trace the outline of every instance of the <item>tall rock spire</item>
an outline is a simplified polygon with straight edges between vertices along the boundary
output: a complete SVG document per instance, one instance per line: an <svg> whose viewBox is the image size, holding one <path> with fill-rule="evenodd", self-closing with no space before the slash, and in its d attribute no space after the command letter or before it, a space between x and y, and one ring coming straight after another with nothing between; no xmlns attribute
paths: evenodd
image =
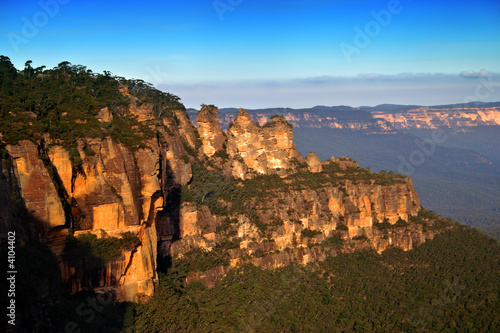
<svg viewBox="0 0 500 333"><path fill-rule="evenodd" d="M197 115L197 122L199 126L198 131L202 140L202 150L204 154L210 157L218 151L222 150L226 138L220 126L220 123L217 116L219 109L214 106L210 106L204 105Z"/></svg>

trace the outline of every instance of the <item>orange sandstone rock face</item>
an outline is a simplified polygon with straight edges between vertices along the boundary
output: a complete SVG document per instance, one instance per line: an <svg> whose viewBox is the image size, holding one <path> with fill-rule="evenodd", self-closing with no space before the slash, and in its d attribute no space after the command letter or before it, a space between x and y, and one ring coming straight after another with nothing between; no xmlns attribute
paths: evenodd
<svg viewBox="0 0 500 333"><path fill-rule="evenodd" d="M186 238L192 236L196 236L201 235L202 231L197 225L198 221L198 212L195 205L184 205L181 209L180 230L180 234L182 238Z"/></svg>
<svg viewBox="0 0 500 333"><path fill-rule="evenodd" d="M15 168L21 189L21 193L25 202L27 209L32 212L32 215L37 222L37 229L43 240L46 234L49 229L57 226L64 226L66 222L65 213L60 199L50 176L42 161L38 156L38 150L36 145L30 141L21 141L15 146L8 145L7 149L15 164Z"/></svg>
<svg viewBox="0 0 500 333"><path fill-rule="evenodd" d="M196 141L195 128L185 111L175 109L174 113L180 123L172 127L179 133L179 139L181 138L185 139L192 149L196 146ZM165 120L168 118L164 118Z"/></svg>
<svg viewBox="0 0 500 333"><path fill-rule="evenodd" d="M65 189L67 193L71 193L72 185L72 176L73 172L69 153L66 149L60 146L56 145L49 148L48 155L52 164L54 165Z"/></svg>
<svg viewBox="0 0 500 333"><path fill-rule="evenodd" d="M186 137L182 137L177 131L170 135L160 127L163 137L169 139L167 144L159 142L156 138L144 142L148 148L138 150L133 153L124 145L109 138L81 138L77 140L77 147L71 152L56 141L46 138L50 148L45 149L49 165L47 169L39 156L44 152L43 141L40 150L33 142L21 141L16 145L6 147L13 160L21 194L37 225L37 231L41 240L46 242L59 257L63 255L68 229L60 230L71 223L76 235L90 231L100 237L103 230L111 237L121 237L122 232L131 232L139 237L141 241L132 251L124 251L120 257L101 267L97 260L93 265L99 276L97 280L89 278L90 272L76 262L60 257L63 281L73 293L87 287L110 289L115 291L119 300L132 301L137 294L152 295L156 278L157 247L159 241L156 220L157 213L165 209L165 198L174 184L186 184L191 178L191 165L180 158L186 153L181 140L195 144L196 139L193 125L185 123L183 127ZM46 169L53 171L53 178Z"/></svg>
<svg viewBox="0 0 500 333"><path fill-rule="evenodd" d="M291 125L287 123L283 117L278 116L271 118L270 122L261 127L256 123L252 121L249 115L244 109L240 109L237 117L228 130L227 152L233 161L233 176L243 179L251 177L250 171L259 174L267 174L276 173L280 175L286 175L286 170L292 167L291 159L295 158L301 161L305 161L296 150L293 141L293 134Z"/></svg>
<svg viewBox="0 0 500 333"><path fill-rule="evenodd" d="M218 151L222 150L226 138L220 126L220 123L217 116L218 108L211 106L203 106L201 110L198 112L197 117L198 131L200 135L202 142L202 147L203 153L209 157L213 155Z"/></svg>
<svg viewBox="0 0 500 333"><path fill-rule="evenodd" d="M138 121L146 121L154 119L153 105L146 103L140 103L138 98L130 94L127 87L120 88L120 92L130 100L130 104L128 110L132 115L137 116Z"/></svg>
<svg viewBox="0 0 500 333"><path fill-rule="evenodd" d="M113 116L111 111L107 108L109 107L102 108L99 112L97 117L99 122L106 123L107 123L113 120Z"/></svg>
<svg viewBox="0 0 500 333"><path fill-rule="evenodd" d="M322 163L316 154L312 152L309 152L306 158L307 165L308 163L309 171L310 171L314 173L321 172L322 170Z"/></svg>
<svg viewBox="0 0 500 333"><path fill-rule="evenodd" d="M60 146L52 146L48 155L68 195L68 199L75 201L84 218L78 226L84 233L89 229L98 236L104 229L110 236L119 237L122 232L131 232L138 235L141 240L140 244L132 251L124 252L120 258L113 260L106 265L97 287L114 290L119 300L132 301L137 294L152 295L156 278L157 234L154 223L149 225L140 223L153 220L155 214L163 205L163 199L159 194L161 188L158 176L159 172L159 153L153 149L141 149L133 154L124 146L116 143L109 138L104 140L94 139L85 140L94 154L86 155L91 151L82 149L84 143L80 142L78 151L82 161L81 168L74 172L67 150ZM85 279L82 271L68 263L68 267L62 270L64 279L70 283L71 288L75 292L86 286L82 284ZM154 141L150 146L155 147Z"/></svg>
<svg viewBox="0 0 500 333"><path fill-rule="evenodd" d="M375 219L380 222L387 218L392 225L400 218L404 220L408 220L410 216L416 215L420 209L420 202L410 178L406 178L406 184L398 183L386 186L380 185L370 185L362 184L354 185L349 182L346 183L346 190L348 197L344 198L346 223L349 229L349 236L359 236L363 235L365 230L371 228Z"/></svg>
<svg viewBox="0 0 500 333"><path fill-rule="evenodd" d="M54 176L50 175L40 158L37 146L27 140L6 148L13 158L23 198L39 224L39 234L50 234L47 242L59 257L63 254L65 237L70 233L69 228L60 231L67 222L72 224L75 234L91 232L99 237L120 237L123 232L131 232L140 239L140 243L103 267L92 267L99 271L97 281L93 281L80 263L61 260L62 277L73 292L89 287L114 290L119 300L132 301L139 294L151 295L154 291L158 256L182 256L191 249L201 248L211 250L228 240L238 240L239 244L227 250L231 267L250 262L263 267L275 268L294 262L307 263L324 259L340 250L320 248L319 244L335 234L351 242L340 251L346 252L372 248L378 251L394 246L408 250L432 237L432 233L424 233L421 226L413 225L405 230L391 230L388 235L374 228L374 222L386 219L393 224L400 218L406 220L419 212L420 203L410 179L390 185L378 185L374 183L357 183L347 180L317 188L301 187L279 192L265 202L248 201L248 213L228 217L213 215L207 206L180 201L178 190L180 185L188 185L192 177L191 164L196 158L186 152L197 147L195 129L183 111L174 110L176 117L161 118L155 128L158 136L143 142L147 148L131 151L128 147L109 138L78 138L76 150L70 150L57 142L51 142L47 154ZM312 152L304 159L295 149L292 127L282 116L260 117L261 124L253 122L247 112L241 108L225 136L217 118L217 108L205 106L197 116L202 153L209 157L226 148L229 158L223 165L228 174L241 179L251 178L258 174L276 174L284 178L294 172L296 162L307 164L309 172L320 173L329 161L323 162ZM123 93L131 99L130 111L141 121L156 119L151 105L138 103L125 89ZM212 271L192 274L187 279L199 279L207 283L226 274L229 267L219 267ZM357 163L347 158L331 158L344 170L358 167ZM103 123L111 121L113 116L109 110L102 109L97 118ZM368 242L350 240L356 236L367 236ZM225 231L218 228L229 219L230 228Z"/></svg>
<svg viewBox="0 0 500 333"><path fill-rule="evenodd" d="M151 226L136 226L123 229L116 229L109 233L109 236L118 236L122 232L127 231L137 235L140 240L140 245L133 250L123 251L120 257L111 260L99 273L97 284L90 285L97 291L104 290L114 293L117 300L122 301L135 301L138 295L144 295L151 296L154 292L154 284L158 278L156 274L157 241L156 230L154 224ZM63 280L68 283L71 291L76 292L89 286L85 284L85 272L77 265L72 261L64 262L62 269ZM101 237L100 232L93 232L99 237ZM76 232L75 236L85 232ZM87 265L96 265L91 262Z"/></svg>
<svg viewBox="0 0 500 333"><path fill-rule="evenodd" d="M141 240L142 245L137 248L136 252L131 252L127 266L118 278L119 292L120 300L127 301L134 301L137 294L151 296L154 292L154 284L157 280L156 269L157 247L157 234L154 225L151 227L142 227L138 235Z"/></svg>
<svg viewBox="0 0 500 333"><path fill-rule="evenodd" d="M163 197L160 195L161 191L161 186L159 177L160 171L160 162L159 164L160 157L157 151L152 151L148 149L140 149L134 154L141 179L141 196L142 200L141 219L142 222L153 220L155 215L163 206Z"/></svg>
<svg viewBox="0 0 500 333"><path fill-rule="evenodd" d="M124 219L124 215L125 217L123 206L118 203L112 203L110 204L105 204L92 207L93 209L93 230L96 231L100 230L109 231L113 231L117 229L121 229L125 227Z"/></svg>
<svg viewBox="0 0 500 333"><path fill-rule="evenodd" d="M399 218L406 220L417 214L420 209L420 202L410 179L406 177L406 182L390 185L354 184L350 181L345 182L345 190L332 186L323 187L317 190L312 189L296 190L289 192L276 192L276 196L267 205L273 209L254 207L257 214L262 222L267 224L271 220L280 220L281 224L268 228L265 234L261 233L255 224L244 215L236 216L237 221L234 227L234 234L239 240L239 248L230 251L231 265L241 265L245 256L260 251L269 254L262 256L267 259L252 259L266 267L275 268L293 261L306 263L317 260L324 260L326 253L311 248L311 244L317 244L340 232L345 239L364 235L369 241L358 246L372 248L380 252L389 247L398 247L408 250L432 237L433 233L424 233L421 225L411 225L405 230L391 231L387 236L374 227L374 222L386 219L393 225ZM217 232L216 226L219 221L205 211L202 215L192 204L183 209L182 218L182 231L180 239L172 243L172 256L180 256L195 248L212 249L217 241L224 239L224 235ZM305 229L316 231L317 235L312 238L301 235ZM336 229L342 224L348 228L345 232ZM280 251L292 251L285 255ZM273 253L280 250L279 254Z"/></svg>
<svg viewBox="0 0 500 333"><path fill-rule="evenodd" d="M86 155L83 148L84 143L80 142L78 151L82 162L81 167L73 172L72 184L63 181L67 194L75 201L85 217L77 227L80 229L107 230L127 225L137 225L140 221L139 217L141 209L140 202L141 185L139 175L133 155L123 144L118 144L109 138L102 140L96 139L87 141L93 152L93 155ZM56 154L51 161L58 172L70 169L71 165L68 159L55 160Z"/></svg>

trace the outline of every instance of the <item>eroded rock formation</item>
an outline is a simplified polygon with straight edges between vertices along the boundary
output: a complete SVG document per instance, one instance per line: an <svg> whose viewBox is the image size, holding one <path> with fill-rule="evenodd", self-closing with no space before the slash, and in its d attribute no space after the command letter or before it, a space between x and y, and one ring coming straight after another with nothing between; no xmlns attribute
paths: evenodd
<svg viewBox="0 0 500 333"><path fill-rule="evenodd" d="M210 157L214 155L217 151L221 151L224 147L224 145L226 138L220 127L220 123L217 116L218 108L212 106L208 106L204 105L197 115L198 131L202 141L202 149L204 154Z"/></svg>
<svg viewBox="0 0 500 333"><path fill-rule="evenodd" d="M258 124L252 121L249 115L244 109L240 109L236 118L228 130L227 152L233 161L233 176L244 179L250 177L252 172L256 174L267 174L276 173L280 175L285 175L292 166L291 160L294 158L303 162L303 158L297 151L293 142L293 134L292 127L283 117L279 116L272 117L271 120L262 127Z"/></svg>
<svg viewBox="0 0 500 333"><path fill-rule="evenodd" d="M226 135L222 132L215 107L205 106L197 115L198 130L191 124L185 110L174 110L171 116L157 119L162 112L130 95L126 88L121 92L131 100L128 112L150 126L156 135L143 140L142 145L134 149L109 137L97 138L87 137L77 138L75 146L70 147L48 137L36 143L24 141L6 147L12 161L12 168L25 204L35 221L40 239L48 244L59 258L62 277L71 293L86 288L113 290L119 300L132 301L139 294L152 295L158 267L166 259L183 256L193 249L213 250L228 242L232 245L226 248L230 265L217 267L210 271L191 274L187 280L200 279L209 285L225 274L230 267L250 262L263 267L274 268L293 262L306 263L325 259L328 255L370 248L380 251L394 246L409 250L435 235L414 224L384 233L375 227L380 220L392 225L401 220L407 221L418 213L420 204L410 179L400 177L388 183L377 183L367 172L365 181L353 180L359 167L356 162L346 158L335 158L322 162L313 152L304 159L295 149L292 127L282 116L274 116L266 123L259 124L253 121L244 109L240 109ZM246 209L236 213L214 214L203 201L193 202L181 197L181 188L189 188L192 178L192 162L208 161L208 169L219 166L239 181L266 176L286 187L271 190L265 200L250 198L244 203ZM105 262L89 261L84 265L82 260L68 256L66 240L73 236L82 236L89 233L98 239L113 237L121 240L126 234L138 240L121 249L120 255ZM307 178L315 174L321 176L336 165L327 183L296 183L295 173ZM96 116L102 124L113 122L114 114L105 107ZM345 242L338 248L324 247L335 237ZM227 208L234 204L226 201ZM1 206L6 213L9 207Z"/></svg>

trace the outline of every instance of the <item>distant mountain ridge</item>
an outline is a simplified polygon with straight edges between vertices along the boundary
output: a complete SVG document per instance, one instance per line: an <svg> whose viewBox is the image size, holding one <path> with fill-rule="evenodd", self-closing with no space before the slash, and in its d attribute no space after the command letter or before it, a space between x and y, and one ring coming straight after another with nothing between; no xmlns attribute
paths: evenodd
<svg viewBox="0 0 500 333"><path fill-rule="evenodd" d="M454 127L463 127L500 125L500 102L483 103L479 102L472 103L430 106L383 104L373 107L364 106L360 107L340 106L317 106L310 108L279 108L251 109L247 110L253 120L263 124L267 122L271 116L277 114L282 115L295 127L329 128L363 130L374 133L384 134L395 134L395 129ZM226 131L230 122L235 119L238 110L234 108L222 108L219 112L219 118L221 122L221 127ZM188 108L187 112L195 124L197 110Z"/></svg>
<svg viewBox="0 0 500 333"><path fill-rule="evenodd" d="M318 105L308 108L300 108L280 107L257 109L244 109L248 112L269 110L268 111L282 110L293 111L302 111L318 109L326 109L334 111L364 110L369 112L374 111L387 111L404 112L416 108L446 109L459 108L467 107L468 108L481 108L500 107L500 101L496 102L477 102L461 103L437 105L427 105L429 106L419 105L394 104L388 103L380 104L372 107L370 106L361 106L355 107L343 105L332 106L322 105ZM240 109L237 107L219 108L219 114L223 113L236 112ZM188 108L187 112L199 111L193 108Z"/></svg>

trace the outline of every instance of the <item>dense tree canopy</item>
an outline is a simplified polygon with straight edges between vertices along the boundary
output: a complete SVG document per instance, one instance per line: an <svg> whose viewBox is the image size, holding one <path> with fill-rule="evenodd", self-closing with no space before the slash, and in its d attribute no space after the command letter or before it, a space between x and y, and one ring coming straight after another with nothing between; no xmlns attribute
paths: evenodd
<svg viewBox="0 0 500 333"><path fill-rule="evenodd" d="M48 133L52 139L58 139L71 146L75 144L76 138L110 136L134 149L141 146L140 140L152 136L154 133L144 124L140 123L125 110L131 101L118 88L127 87L133 95L139 98L139 103L149 103L153 105L156 118L173 116L172 109L185 109L177 96L157 90L152 85L140 80L129 80L113 76L106 70L103 74L95 73L83 65L73 65L67 61L62 62L52 69L47 69L43 66L33 68L31 60L26 61L24 70L17 70L7 57L0 55L0 131L3 135L2 141L13 144L23 139L36 140L43 134ZM106 106L114 116L110 124L101 124L96 117L99 111Z"/></svg>
<svg viewBox="0 0 500 333"><path fill-rule="evenodd" d="M75 320L83 331L102 332L350 332L495 332L500 329L500 271L500 248L497 242L469 227L458 226L411 251L405 252L398 249L388 249L380 255L375 252L367 251L329 257L326 261L305 266L291 265L272 271L249 265L232 270L211 289L198 282L184 283L186 263L175 265L166 275L162 275L155 296L140 303L125 303L108 306L98 313L95 320L88 323L74 311L85 295L63 300L52 312L53 319L64 318L56 326L67 322L68 318Z"/></svg>

